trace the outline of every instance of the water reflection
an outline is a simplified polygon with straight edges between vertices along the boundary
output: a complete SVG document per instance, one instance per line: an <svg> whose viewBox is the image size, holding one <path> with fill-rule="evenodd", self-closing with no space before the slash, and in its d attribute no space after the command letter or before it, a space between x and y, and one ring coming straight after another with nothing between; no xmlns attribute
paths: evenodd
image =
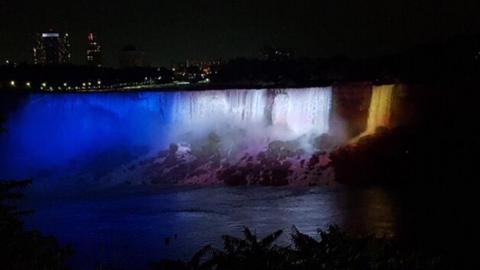
<svg viewBox="0 0 480 270"><path fill-rule="evenodd" d="M261 236L272 232L277 229L285 229L285 234L280 241L285 243L289 241L290 228L294 225L304 232L314 236L318 228L326 229L329 224L338 224L343 227L356 232L372 232L377 234L394 235L397 229L396 225L394 196L390 196L388 192L380 189L355 190L324 188L297 188L245 187L234 188L220 187L209 188L177 188L152 191L126 189L73 198L53 199L42 200L30 198L28 202L29 206L37 209L36 214L27 219L27 224L57 237L64 243L72 243L76 252L71 264L74 269L94 268L99 265L116 267L123 266L138 268L146 267L148 261L157 260L162 257L175 258L189 258L200 246L210 243L221 247L221 235L228 234L240 236L242 226L249 226Z"/></svg>
<svg viewBox="0 0 480 270"><path fill-rule="evenodd" d="M399 232L398 224L399 220L397 209L399 206L395 192L380 188L371 188L367 189L348 189L338 194L336 198L336 206L340 213L337 221L340 226L353 233L360 234L374 234L378 236L395 237Z"/></svg>

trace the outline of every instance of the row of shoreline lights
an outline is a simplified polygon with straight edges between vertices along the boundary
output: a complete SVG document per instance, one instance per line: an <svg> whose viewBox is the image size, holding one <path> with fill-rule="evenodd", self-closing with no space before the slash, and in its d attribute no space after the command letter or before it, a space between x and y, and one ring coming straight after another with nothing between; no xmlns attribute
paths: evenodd
<svg viewBox="0 0 480 270"><path fill-rule="evenodd" d="M91 82L83 82L82 85L82 89L86 88L87 86L91 88L92 84ZM42 90L47 89L47 82L42 82L41 85L40 89ZM62 86L68 90L72 89L72 87L68 86L68 83L64 82ZM9 83L11 87L16 87L17 85L16 81L13 80ZM31 88L32 85L31 82L27 81L26 83L25 81L25 85L27 88ZM97 82L97 86L99 86L102 84L101 80L98 80ZM78 86L77 86L73 88L77 90L81 88ZM48 89L53 91L53 87L50 86ZM59 90L63 88L59 86L58 88Z"/></svg>
<svg viewBox="0 0 480 270"><path fill-rule="evenodd" d="M11 82L9 83L11 87L16 87L16 82L12 80L13 81L9 81ZM31 83L30 82L26 82L25 85L26 87L30 88L31 87Z"/></svg>
<svg viewBox="0 0 480 270"><path fill-rule="evenodd" d="M101 80L97 80L97 85L92 86L92 82L83 82L81 88L80 86L76 86L74 87L68 86L68 83L63 83L63 88L60 86L57 87L58 90L64 90L62 89L70 90L74 89L75 90L85 89L95 88L98 86L99 88L102 84ZM43 82L41 85L40 89L43 90L48 90L52 91L55 90L54 87L51 86L47 88L47 83ZM88 88L87 87L88 84Z"/></svg>
<svg viewBox="0 0 480 270"><path fill-rule="evenodd" d="M92 82L83 82L81 88L80 86L76 86L74 87L68 86L68 83L64 82L63 87L61 86L56 87L56 89L55 88L51 86L47 87L47 83L46 82L42 82L40 88L40 90L48 90L52 91L58 89L59 90L75 90L96 89L102 86L102 80L98 80L96 85L92 84ZM14 88L18 85L17 84L14 80L10 81L10 86ZM26 81L25 85L27 88L31 88L32 86L31 82ZM209 82L209 81L208 77L205 81L205 82ZM157 78L161 80L161 77ZM134 83L137 84L142 84L140 83Z"/></svg>

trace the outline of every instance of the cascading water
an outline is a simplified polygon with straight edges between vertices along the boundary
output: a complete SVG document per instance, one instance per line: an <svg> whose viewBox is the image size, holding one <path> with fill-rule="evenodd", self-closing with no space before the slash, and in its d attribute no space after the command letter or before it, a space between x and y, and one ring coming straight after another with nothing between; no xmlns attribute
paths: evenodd
<svg viewBox="0 0 480 270"><path fill-rule="evenodd" d="M210 90L204 91L180 92L176 93L172 109L172 114L174 121L179 125L202 125L201 128L227 121L231 123L240 124L262 123L264 120L264 110L266 102L266 90Z"/></svg>
<svg viewBox="0 0 480 270"><path fill-rule="evenodd" d="M218 90L187 92L179 92L175 94L172 111L173 121L182 128L206 128L226 123L244 127L251 125L265 124L270 123L274 126L286 127L295 136L312 133L320 134L328 133L331 107L331 87L325 88L287 89L276 91L271 107L267 106L268 90ZM282 138L284 134L270 134L269 136ZM271 112L271 120L267 119L269 108Z"/></svg>
<svg viewBox="0 0 480 270"><path fill-rule="evenodd" d="M170 143L185 142L190 143L192 147L203 147L200 141L213 132L217 135L223 146L229 149L231 156L235 156L235 151L262 151L270 141L295 139L303 135L328 133L329 127L332 89L328 88L279 89L274 91L265 89L251 90L226 90L126 93L43 94L29 94L15 111L9 113L5 126L8 132L0 135L0 178L17 178L42 176L49 180L53 178L66 179L65 175L56 175L68 173L73 178L79 173L87 173L89 178L97 179L111 169L167 148Z"/></svg>
<svg viewBox="0 0 480 270"><path fill-rule="evenodd" d="M33 94L26 96L16 110L8 113L5 125L6 132L0 133L0 178L16 178L33 177L39 174L55 174L61 171L74 170L88 163L102 162L97 165L106 167L105 163L116 164L121 157L140 152L140 149L156 145L160 147L168 143L164 131L171 121L170 109L173 93L148 93L102 93L80 94ZM110 157L99 160L95 157L104 154Z"/></svg>
<svg viewBox="0 0 480 270"><path fill-rule="evenodd" d="M296 136L311 133L321 134L324 133L328 133L329 127L331 104L331 99L332 91L330 86L326 88L287 89L286 89L275 97L272 113L272 119L273 125L286 125Z"/></svg>
<svg viewBox="0 0 480 270"><path fill-rule="evenodd" d="M362 135L367 135L375 133L376 128L381 127L389 127L390 125L391 110L393 94L394 85L382 85L380 86L373 86L367 122L367 127L365 131Z"/></svg>

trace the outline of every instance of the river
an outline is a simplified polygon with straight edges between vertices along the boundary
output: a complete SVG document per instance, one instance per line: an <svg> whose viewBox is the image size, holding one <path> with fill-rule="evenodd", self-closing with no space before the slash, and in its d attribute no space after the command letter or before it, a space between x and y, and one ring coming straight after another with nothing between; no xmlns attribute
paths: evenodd
<svg viewBox="0 0 480 270"><path fill-rule="evenodd" d="M397 201L395 195L387 190L378 188L352 189L341 187L206 187L171 187L167 188L137 187L122 187L99 192L87 193L71 196L44 197L37 195L27 196L23 207L36 209L35 213L25 219L27 226L56 237L63 244L72 244L76 253L68 263L74 269L91 269L95 267L132 268L147 268L148 262L165 258L187 259L202 246L209 244L221 247L221 235L226 234L241 236L242 226L247 226L255 231L260 237L279 229L284 229L284 234L278 244L288 244L290 231L293 225L303 232L315 237L317 229L325 229L333 223L351 232L360 233L374 233L380 236L395 236L398 231Z"/></svg>

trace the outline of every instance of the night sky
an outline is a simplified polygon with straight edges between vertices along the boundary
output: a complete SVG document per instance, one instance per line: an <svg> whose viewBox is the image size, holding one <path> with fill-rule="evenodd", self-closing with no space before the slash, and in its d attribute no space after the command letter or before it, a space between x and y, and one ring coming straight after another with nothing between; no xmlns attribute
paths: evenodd
<svg viewBox="0 0 480 270"><path fill-rule="evenodd" d="M103 1L98 0L52 1L1 0L0 9L0 60L31 61L31 51L34 33L45 31L49 28L71 33L73 63L83 64L85 60L86 36L89 31L95 32L103 46L106 65L117 65L117 54L126 44L132 44L146 52L151 63L155 65L166 65L186 59L227 59L239 56L258 56L261 48L267 46L294 48L298 56L331 56L339 54L356 57L364 57L400 51L419 43L438 38L446 38L458 34L480 34L480 1L476 0L314 0L273 1L251 0L232 1L224 0L182 0L170 1L148 0L127 0Z"/></svg>

